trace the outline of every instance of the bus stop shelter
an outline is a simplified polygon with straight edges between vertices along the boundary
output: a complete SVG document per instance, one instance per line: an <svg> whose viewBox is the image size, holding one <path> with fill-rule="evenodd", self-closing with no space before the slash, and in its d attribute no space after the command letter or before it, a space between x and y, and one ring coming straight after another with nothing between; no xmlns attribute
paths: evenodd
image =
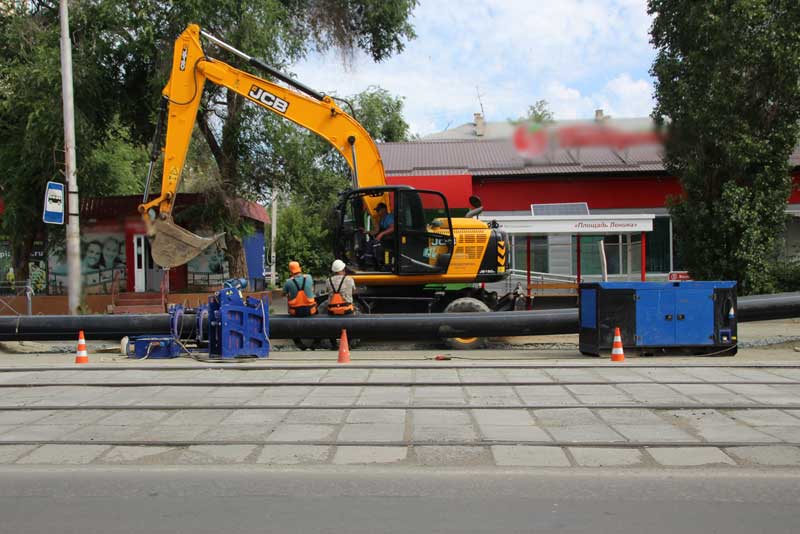
<svg viewBox="0 0 800 534"><path fill-rule="evenodd" d="M646 281L646 233L653 230L654 214L582 214L578 215L499 215L492 218L511 236L525 237L527 252L527 279L529 292L531 287L531 256L530 251L531 235L567 235L579 237L575 241L576 271L576 280L579 285L582 279L581 266L581 236L617 234L624 235L641 234L641 281ZM631 260L631 247L627 247L627 254L629 264Z"/></svg>

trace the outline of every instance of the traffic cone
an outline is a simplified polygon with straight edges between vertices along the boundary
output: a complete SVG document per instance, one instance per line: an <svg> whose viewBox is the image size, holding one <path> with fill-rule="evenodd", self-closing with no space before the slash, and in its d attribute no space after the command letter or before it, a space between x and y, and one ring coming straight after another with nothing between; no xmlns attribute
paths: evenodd
<svg viewBox="0 0 800 534"><path fill-rule="evenodd" d="M82 330L79 333L79 337L76 356L75 363L78 364L85 364L89 363L89 361L84 334Z"/></svg>
<svg viewBox="0 0 800 534"><path fill-rule="evenodd" d="M613 340L611 356L611 361L616 362L624 362L625 358L622 343L619 327L615 327L614 339Z"/></svg>
<svg viewBox="0 0 800 534"><path fill-rule="evenodd" d="M338 363L343 364L350 363L350 354L348 340L345 328L343 329L341 334L339 346L338 357Z"/></svg>

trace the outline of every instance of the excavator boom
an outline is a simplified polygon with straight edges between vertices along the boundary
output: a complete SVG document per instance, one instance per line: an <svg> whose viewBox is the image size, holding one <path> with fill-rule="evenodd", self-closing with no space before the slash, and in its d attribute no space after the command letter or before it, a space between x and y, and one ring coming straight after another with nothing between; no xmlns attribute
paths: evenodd
<svg viewBox="0 0 800 534"><path fill-rule="evenodd" d="M176 225L171 217L191 137L206 81L219 85L237 93L252 102L317 134L329 142L347 161L351 169L354 187L385 186L384 169L378 150L369 134L355 119L347 114L328 96L320 94L201 30L198 25L190 25L175 41L171 76L162 93L167 102L167 124L161 192L155 199L148 201L148 190L139 209L148 228L153 258L161 267L168 268L182 265L219 240L223 236L201 237ZM250 64L295 87L290 89L236 68L205 55L200 40L201 34L217 45L243 58ZM377 197L367 200L368 208L372 214L381 198Z"/></svg>

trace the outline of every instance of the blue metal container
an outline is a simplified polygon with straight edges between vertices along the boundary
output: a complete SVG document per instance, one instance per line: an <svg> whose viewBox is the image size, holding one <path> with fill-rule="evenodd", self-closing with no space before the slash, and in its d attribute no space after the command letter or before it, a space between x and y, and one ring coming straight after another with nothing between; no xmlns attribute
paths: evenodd
<svg viewBox="0 0 800 534"><path fill-rule="evenodd" d="M707 282L608 282L580 284L580 325L579 348L583 354L597 354L611 348L615 327L620 328L624 348L638 349L643 353L651 353L660 350L688 349L696 353L710 353L719 352L731 355L736 353L737 333L737 316L736 283L729 281L711 281Z"/></svg>

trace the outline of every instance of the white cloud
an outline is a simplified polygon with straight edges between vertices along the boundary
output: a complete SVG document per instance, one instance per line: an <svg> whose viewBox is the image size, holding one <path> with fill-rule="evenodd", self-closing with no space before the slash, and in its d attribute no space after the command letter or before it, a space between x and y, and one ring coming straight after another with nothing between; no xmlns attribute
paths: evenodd
<svg viewBox="0 0 800 534"><path fill-rule="evenodd" d="M414 132L427 133L471 121L473 112L479 111L478 90L489 121L518 117L537 99L547 98L558 118L590 118L595 108L602 107L617 116L645 115L649 113L651 85L647 72L654 54L648 42L649 18L644 0L563 0L556 2L545 0L422 0L414 14L413 23L419 38L407 44L405 52L377 65L364 55L359 55L349 70L345 69L334 54L313 57L293 67L300 79L315 88L344 95L357 93L370 85L379 85L394 94L405 97L405 114Z"/></svg>

